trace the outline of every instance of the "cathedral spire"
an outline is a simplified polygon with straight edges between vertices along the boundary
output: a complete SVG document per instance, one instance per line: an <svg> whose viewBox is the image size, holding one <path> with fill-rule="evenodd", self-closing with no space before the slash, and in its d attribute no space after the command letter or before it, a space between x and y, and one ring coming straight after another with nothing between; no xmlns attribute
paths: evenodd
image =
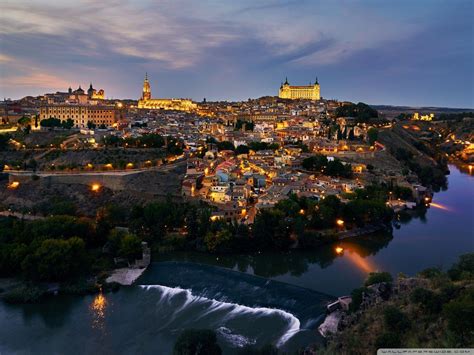
<svg viewBox="0 0 474 355"><path fill-rule="evenodd" d="M286 76L285 83L283 84L288 85L289 85L287 77Z"/></svg>
<svg viewBox="0 0 474 355"><path fill-rule="evenodd" d="M318 78L316 75L315 85L319 85Z"/></svg>

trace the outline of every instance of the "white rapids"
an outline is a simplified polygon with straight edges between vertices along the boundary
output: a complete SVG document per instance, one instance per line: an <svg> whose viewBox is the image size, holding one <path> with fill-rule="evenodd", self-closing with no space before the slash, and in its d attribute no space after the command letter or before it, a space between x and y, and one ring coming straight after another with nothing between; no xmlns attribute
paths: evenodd
<svg viewBox="0 0 474 355"><path fill-rule="evenodd" d="M216 330L218 334L235 346L242 347L255 344L255 339L251 339L240 334L236 334L226 326L226 323L242 315L251 315L255 317L276 316L284 320L286 326L276 343L276 347L281 347L294 335L300 330L300 320L293 315L283 310L261 307L254 308L234 303L219 301L214 299L201 296L193 295L191 290L174 287L169 287L158 285L140 285L140 287L146 290L155 290L160 292L161 296L159 300L160 304L173 302L174 309L173 315L168 321L167 325L173 321L182 311L191 306L200 306L202 310L195 320L196 321L205 317L209 317L218 312L225 313L219 319Z"/></svg>

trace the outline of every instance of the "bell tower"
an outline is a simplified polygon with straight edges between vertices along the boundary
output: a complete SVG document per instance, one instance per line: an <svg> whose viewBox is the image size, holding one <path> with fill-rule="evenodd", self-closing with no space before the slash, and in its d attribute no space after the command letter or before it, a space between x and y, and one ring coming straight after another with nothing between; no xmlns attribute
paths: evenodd
<svg viewBox="0 0 474 355"><path fill-rule="evenodd" d="M147 74L146 72L144 83L143 82L142 99L145 100L150 100L151 98L151 92L150 83L149 83Z"/></svg>

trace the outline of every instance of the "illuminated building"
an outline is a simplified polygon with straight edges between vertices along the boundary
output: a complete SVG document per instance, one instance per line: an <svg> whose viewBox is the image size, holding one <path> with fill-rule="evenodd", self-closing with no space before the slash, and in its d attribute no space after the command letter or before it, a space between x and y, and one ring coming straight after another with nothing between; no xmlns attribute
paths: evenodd
<svg viewBox="0 0 474 355"><path fill-rule="evenodd" d="M317 77L315 83L307 86L293 86L289 84L287 79L281 84L279 92L279 98L288 99L297 99L316 100L320 100L320 86Z"/></svg>
<svg viewBox="0 0 474 355"><path fill-rule="evenodd" d="M141 99L138 102L138 108L151 109L177 110L180 111L190 111L194 110L198 107L192 100L188 99L178 99L174 98L168 99L153 99L151 96L151 88L146 74L144 82Z"/></svg>
<svg viewBox="0 0 474 355"><path fill-rule="evenodd" d="M434 115L433 113L425 115L421 115L417 112L415 112L412 119L415 120L428 121L432 121L434 119Z"/></svg>
<svg viewBox="0 0 474 355"><path fill-rule="evenodd" d="M103 89L101 89L97 90L93 88L92 83L90 83L90 86L87 92L88 98L91 99L96 99L103 100L105 97L105 93Z"/></svg>
<svg viewBox="0 0 474 355"><path fill-rule="evenodd" d="M117 120L115 107L108 106L90 105L58 104L60 105L49 105L40 107L40 120L51 118L56 118L64 121L70 119L74 120L74 127L83 128L87 127L87 123L91 122L98 126L100 125L104 125L108 127L112 126Z"/></svg>

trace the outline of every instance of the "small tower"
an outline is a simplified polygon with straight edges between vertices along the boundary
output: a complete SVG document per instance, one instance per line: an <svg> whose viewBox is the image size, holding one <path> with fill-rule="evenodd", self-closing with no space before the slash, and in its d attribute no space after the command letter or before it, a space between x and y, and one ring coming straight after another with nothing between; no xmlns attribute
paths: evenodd
<svg viewBox="0 0 474 355"><path fill-rule="evenodd" d="M95 93L95 89L93 87L91 82L90 85L90 86L88 90L87 91L88 97L91 98L93 97Z"/></svg>
<svg viewBox="0 0 474 355"><path fill-rule="evenodd" d="M143 100L150 100L151 98L151 92L150 83L149 83L147 74L146 72L145 79L143 84L142 99Z"/></svg>

